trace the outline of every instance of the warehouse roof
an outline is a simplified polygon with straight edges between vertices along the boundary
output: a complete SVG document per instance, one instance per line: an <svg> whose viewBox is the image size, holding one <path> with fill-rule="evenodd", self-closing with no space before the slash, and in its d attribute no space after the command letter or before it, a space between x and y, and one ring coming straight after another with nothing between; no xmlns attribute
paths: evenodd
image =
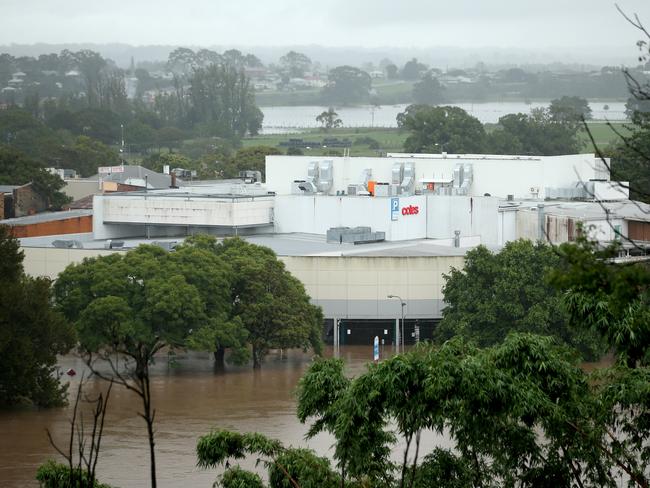
<svg viewBox="0 0 650 488"><path fill-rule="evenodd" d="M12 226L33 224L81 217L86 216L92 216L93 212L92 209L76 209L78 210L73 210L57 212L45 212L32 215L8 219L0 220L0 224Z"/></svg>
<svg viewBox="0 0 650 488"><path fill-rule="evenodd" d="M351 243L326 242L325 236L306 234L263 234L265 235L245 236L241 237L251 243L271 248L279 256L315 256L378 257L463 256L470 248L457 248L441 245L436 245L434 240L423 239L410 241L390 242L381 242L355 245ZM53 240L72 239L81 243L84 249L107 249L108 240L93 240L91 233L60 236L49 236L20 239L22 247L52 247ZM115 239L113 241L122 241L124 250L131 249L141 244L167 243L171 244L183 242L184 236L172 238L155 238L150 240L139 238Z"/></svg>

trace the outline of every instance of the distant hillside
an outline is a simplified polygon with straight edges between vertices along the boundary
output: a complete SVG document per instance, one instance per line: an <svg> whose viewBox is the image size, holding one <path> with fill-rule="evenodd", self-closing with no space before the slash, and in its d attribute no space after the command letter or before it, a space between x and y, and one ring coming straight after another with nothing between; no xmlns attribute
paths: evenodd
<svg viewBox="0 0 650 488"><path fill-rule="evenodd" d="M330 47L319 45L274 46L233 46L206 46L219 52L233 48L256 55L265 63L275 62L290 50L300 51L327 68L345 64L359 66L366 62L379 63L383 58L387 58L400 66L414 57L431 66L441 68L465 68L474 66L480 61L495 68L552 65L576 70L587 70L605 65L633 65L636 61L634 49L611 47L572 48L547 50L508 49L495 47L482 47L474 49L452 47L408 48L383 47L379 48L349 47ZM0 45L0 53L5 52L15 56L36 56L68 49L74 51L82 49L90 49L99 52L102 56L114 60L120 67L128 67L133 56L135 61L165 61L169 53L179 46L173 45L156 45L136 46L118 43L106 44L78 43L74 44L22 44ZM192 49L199 49L205 46L183 45Z"/></svg>

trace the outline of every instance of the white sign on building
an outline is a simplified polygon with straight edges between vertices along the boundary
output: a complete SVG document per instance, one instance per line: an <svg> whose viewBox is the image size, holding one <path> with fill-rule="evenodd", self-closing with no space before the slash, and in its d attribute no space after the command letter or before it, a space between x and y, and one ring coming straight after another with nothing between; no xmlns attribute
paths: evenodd
<svg viewBox="0 0 650 488"><path fill-rule="evenodd" d="M98 173L100 174L104 174L123 173L124 171L124 167L125 166L121 165L120 166L100 167L98 169Z"/></svg>

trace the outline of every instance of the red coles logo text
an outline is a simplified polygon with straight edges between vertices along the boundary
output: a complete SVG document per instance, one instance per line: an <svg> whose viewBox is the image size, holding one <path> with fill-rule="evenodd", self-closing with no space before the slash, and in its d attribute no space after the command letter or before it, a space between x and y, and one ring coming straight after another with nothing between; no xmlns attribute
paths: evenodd
<svg viewBox="0 0 650 488"><path fill-rule="evenodd" d="M419 212L419 208L420 207L411 205L407 207L403 207L401 211L402 215L417 215Z"/></svg>

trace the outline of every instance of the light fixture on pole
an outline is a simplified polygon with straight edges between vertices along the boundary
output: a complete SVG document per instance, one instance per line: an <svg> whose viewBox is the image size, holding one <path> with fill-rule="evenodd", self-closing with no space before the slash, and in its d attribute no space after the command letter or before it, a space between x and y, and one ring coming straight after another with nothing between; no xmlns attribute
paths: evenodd
<svg viewBox="0 0 650 488"><path fill-rule="evenodd" d="M402 348L402 354L404 351L405 342L404 333L404 307L406 306L406 302L399 296L395 295L387 295L387 298L392 299L392 298L396 298L400 300L401 308L402 319L401 324L400 337ZM398 353L399 351L399 342L398 344Z"/></svg>

